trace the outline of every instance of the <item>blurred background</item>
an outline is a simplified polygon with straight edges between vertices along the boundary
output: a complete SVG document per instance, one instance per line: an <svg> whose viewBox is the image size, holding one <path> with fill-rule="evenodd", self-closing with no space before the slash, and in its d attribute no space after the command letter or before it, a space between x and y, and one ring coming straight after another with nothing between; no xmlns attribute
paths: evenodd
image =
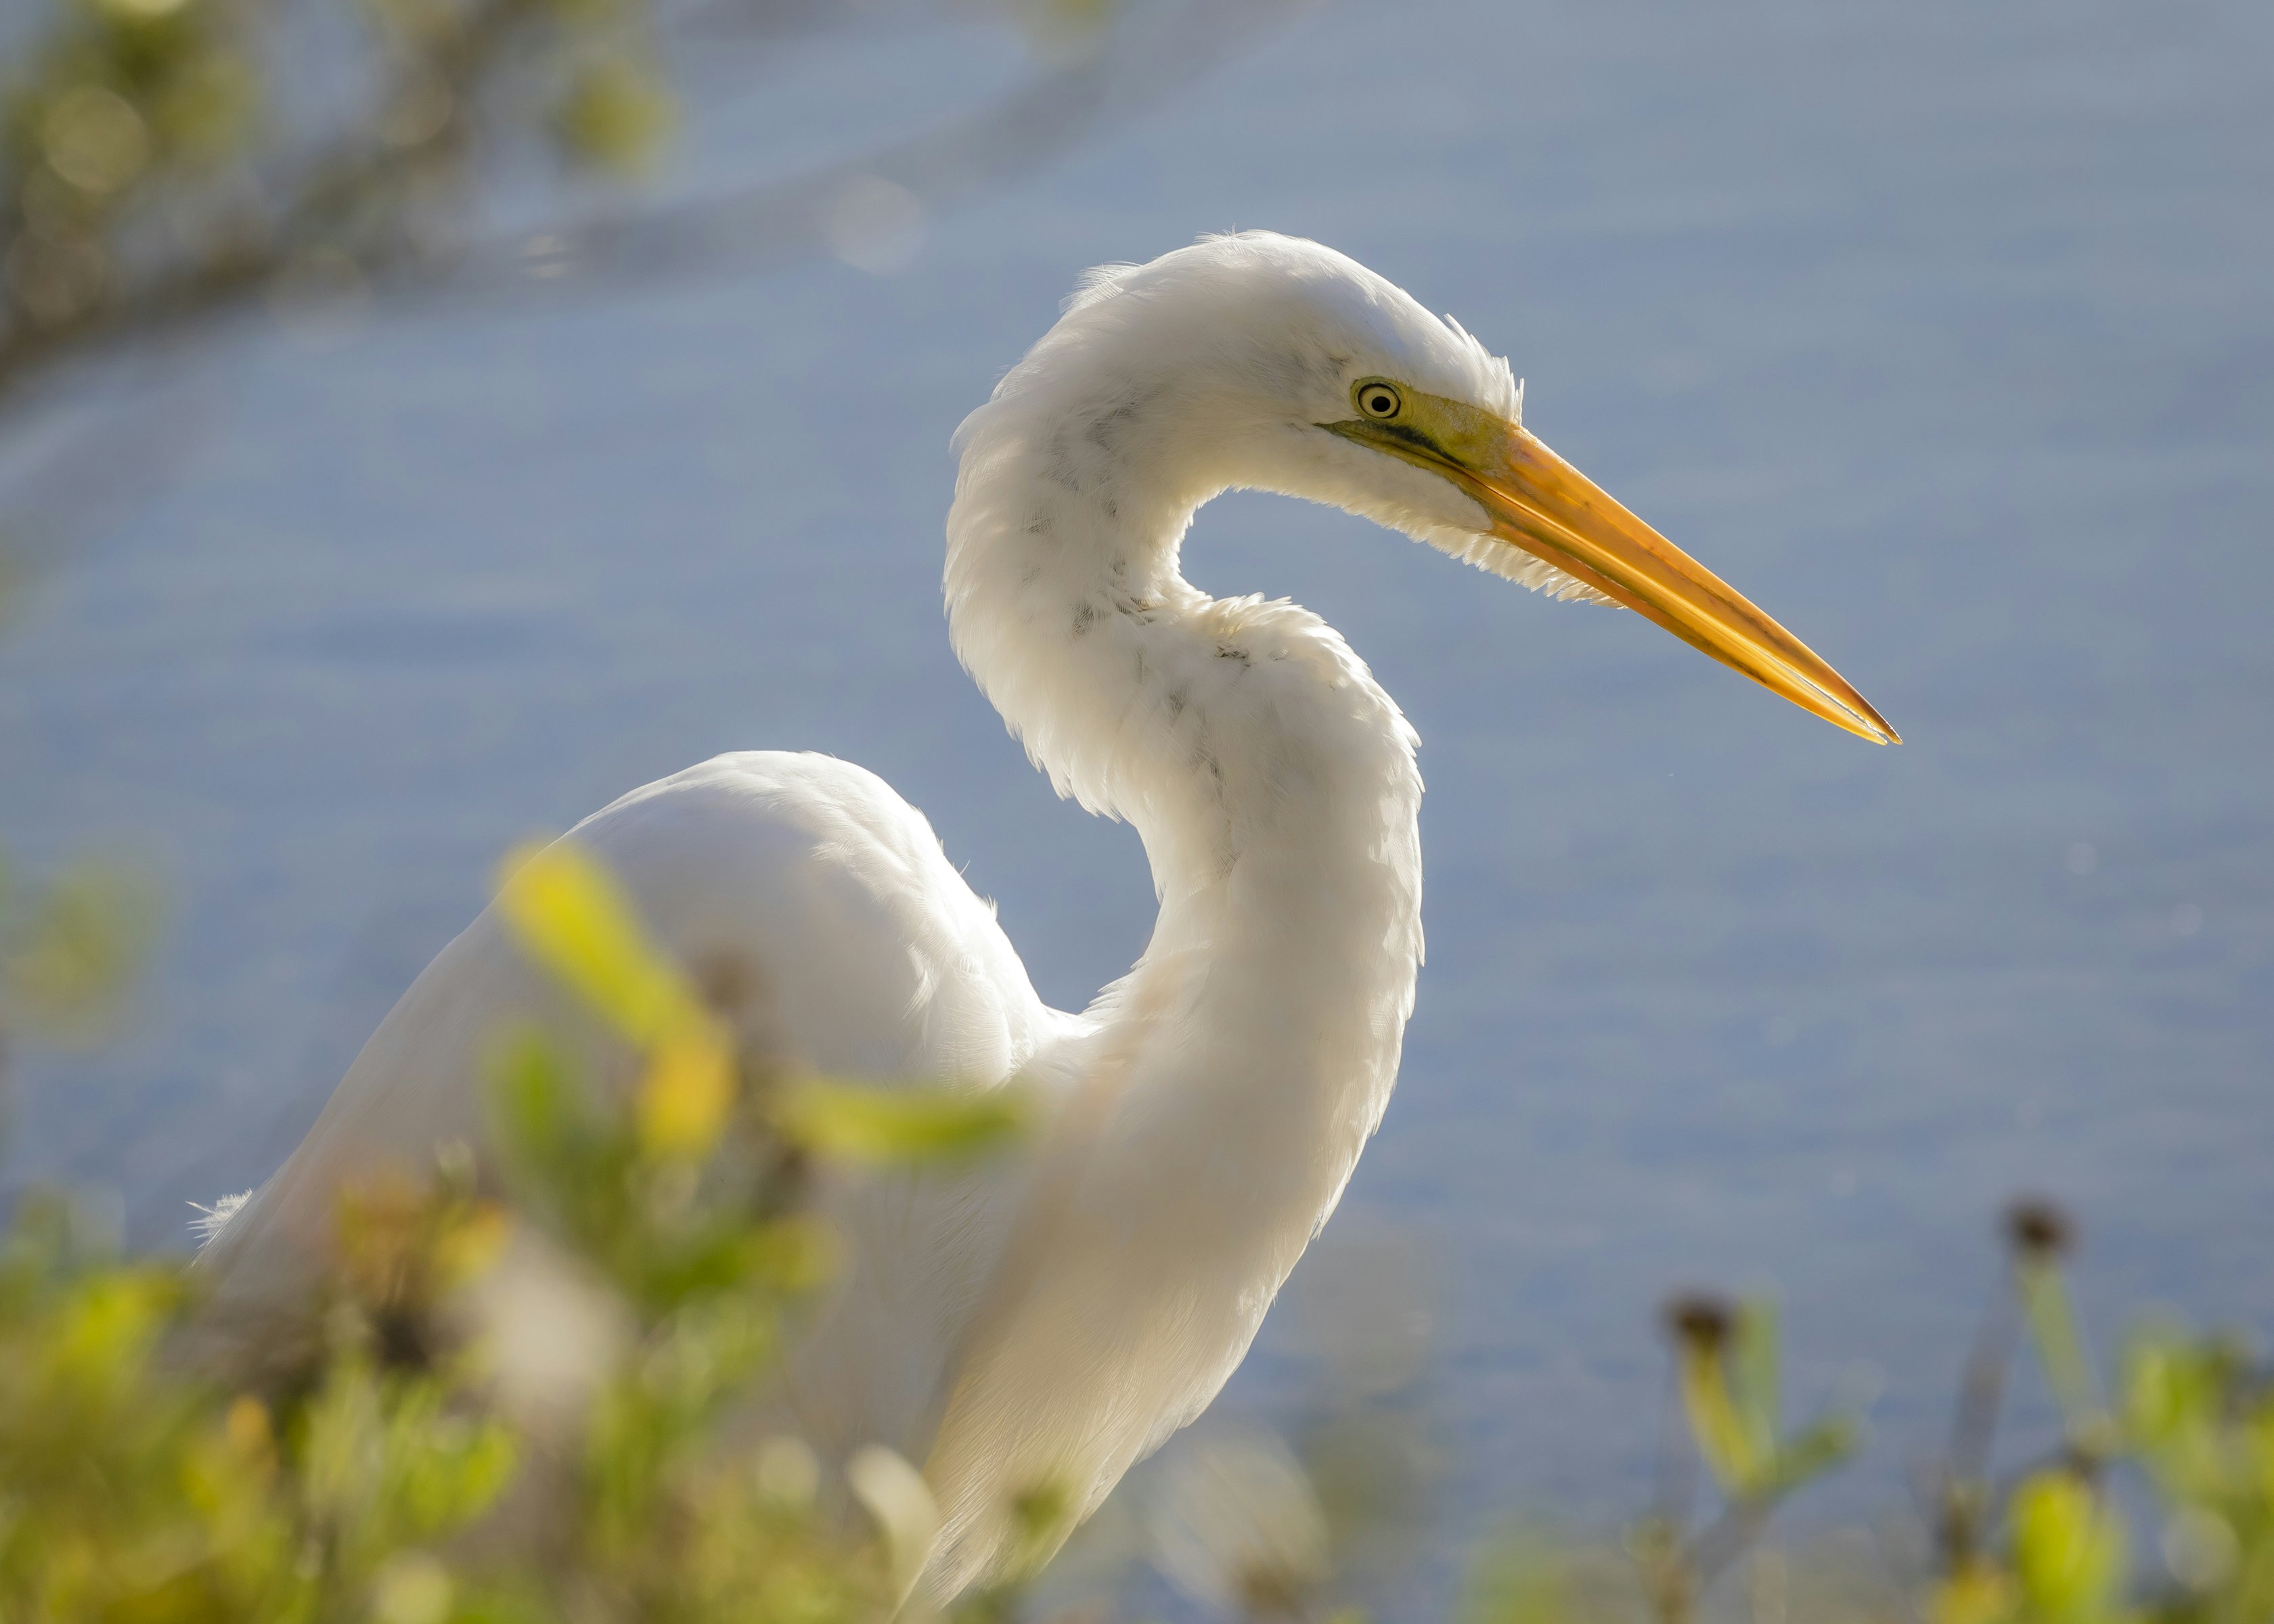
<svg viewBox="0 0 2274 1624"><path fill-rule="evenodd" d="M1246 495L1207 508L1184 556L1206 589L1294 596L1343 628L1422 733L1429 951L1399 1094L1333 1228L1219 1408L1286 1423L1336 1357L1300 1294L1366 1302L1458 1504L1620 1515L1646 1485L1660 1429L1655 1304L1697 1280L1764 1287L1782 1298L1798 1401L1874 1389L1876 1444L1822 1514L1884 1500L1944 1428L1961 1355L1996 1273L1989 1222L2016 1190L2057 1195L2084 1222L2081 1297L2103 1324L2150 1304L2274 1328L2268 1169L2274 1164L2274 12L2241 0L1671 5L1638 0L1107 4L497 5L501 41L420 34L431 8L381 4L382 50L328 4L87 4L90 39L202 27L184 114L63 97L81 56L41 56L52 18L26 4L0 27L13 68L55 94L13 103L11 139L68 184L11 183L0 365L0 506L9 580L0 643L0 842L29 871L94 855L145 876L163 903L149 968L100 1047L17 1046L6 1166L111 1190L138 1241L186 1245L188 1208L272 1171L394 997L485 899L501 851L719 749L817 748L871 766L927 812L1055 1004L1078 1008L1141 951L1154 905L1135 838L1058 802L952 659L937 599L953 427L1049 322L1080 269L1246 226L1317 237L1374 267L1511 357L1541 437L1806 637L1872 697L1909 742L1874 751L1766 696L1629 615L1540 601L1343 515ZM270 64L253 136L229 52L252 39ZM1428 1537L1443 1560L1472 1531L1458 1515Z"/></svg>

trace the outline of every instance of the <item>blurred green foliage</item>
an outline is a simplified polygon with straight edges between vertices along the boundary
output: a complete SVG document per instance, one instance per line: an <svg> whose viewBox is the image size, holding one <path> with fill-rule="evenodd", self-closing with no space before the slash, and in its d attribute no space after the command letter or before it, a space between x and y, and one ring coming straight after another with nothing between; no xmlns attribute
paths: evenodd
<svg viewBox="0 0 2274 1624"><path fill-rule="evenodd" d="M486 1197L470 1152L447 1152L426 1180L368 1184L345 1193L313 1357L257 1387L240 1387L183 1351L196 1313L195 1278L169 1263L129 1261L93 1240L66 1199L38 1194L19 1207L0 1265L0 1619L64 1620L364 1620L395 1624L561 1619L827 1620L884 1616L907 1569L904 1545L929 1541L920 1477L903 1462L868 1462L853 1482L873 1525L853 1536L821 1511L819 1467L799 1442L736 1429L778 1358L786 1320L826 1275L828 1244L801 1199L806 1160L823 1142L856 1142L867 1154L983 1154L1020 1127L999 1103L840 1085L802 1091L794 1114L775 1109L785 1079L732 1046L676 966L651 947L608 878L564 845L520 859L503 885L507 914L531 953L638 1039L646 1064L628 1098L609 1099L538 1033L516 1034L501 1049L491 1101L506 1199Z"/></svg>
<svg viewBox="0 0 2274 1624"><path fill-rule="evenodd" d="M524 949L642 1057L630 1088L604 1089L541 1032L502 1034L490 1087L494 1167L451 1147L424 1177L375 1181L345 1192L306 1356L254 1381L197 1356L197 1277L173 1262L126 1258L64 1196L38 1192L20 1201L0 1242L0 1620L128 1624L246 1620L423 1624L745 1620L822 1624L891 1617L937 1524L916 1467L877 1448L849 1462L840 1499L804 1444L769 1428L764 1397L797 1314L829 1277L832 1242L806 1199L813 1167L832 1157L894 1165L1000 1152L1025 1126L1016 1098L817 1080L743 1052L697 986L651 942L611 877L565 842L516 854L500 885L501 913ZM2009 1220L2011 1279L1967 1374L1959 1431L1933 1488L1931 1541L1871 1560L1768 1543L1770 1514L1855 1449L1860 1422L1843 1410L1787 1422L1773 1306L1688 1297L1666 1314L1676 1433L1658 1503L1614 1543L1532 1530L1488 1545L1461 1612L1465 1624L1685 1624L1709 1620L1915 1620L1919 1624L2263 1624L2274 1615L2274 1385L2239 1344L2155 1325L2135 1337L2105 1398L2069 1303L2066 1222L2035 1206ZM1364 1553L1415 1520L1425 1477L1391 1402L1411 1364L1360 1347L1332 1410L1292 1449L1260 1431L1195 1439L1154 1476L1148 1537L1135 1539L1114 1501L1053 1571L960 1605L963 1620L1110 1618L1114 1577L1140 1546L1186 1595L1226 1616L1350 1624L1397 1605ZM1995 1481L1987 1470L1999 1395L2024 1348L2033 1350L2065 1422L2055 1454ZM1041 1485L1018 1507L1038 1561L1063 1533L1063 1500ZM31 918L100 915L63 885L31 907ZM68 922L46 936L104 938Z"/></svg>
<svg viewBox="0 0 2274 1624"><path fill-rule="evenodd" d="M568 169L622 174L649 168L674 125L674 94L660 71L646 0L328 0L347 26L320 36L281 0L56 0L45 24L30 26L0 75L0 393L40 363L110 338L153 333L260 297L283 306L350 295L373 279L445 253L486 157L521 133L538 132ZM292 104L296 81L316 74L342 85L320 111ZM318 37L350 41L341 61L319 55Z"/></svg>
<svg viewBox="0 0 2274 1624"><path fill-rule="evenodd" d="M2102 1399L2061 1267L2071 1239L2066 1219L2041 1203L2022 1203L2007 1216L2010 1279L1969 1372L1954 1444L1932 1485L1932 1538L1922 1560L1884 1540L1865 1564L1835 1550L1788 1555L1761 1544L1768 1508L1846 1456L1857 1436L1854 1418L1832 1414L1779 1440L1773 1320L1766 1306L1685 1298L1668 1314L1683 1432L1724 1502L1698 1532L1662 1507L1627 1533L1627 1565L1607 1565L1595 1547L1532 1535L1499 1543L1480 1564L1468 1624L1578 1624L1581 1620L1677 1624L1709 1618L1933 1624L2244 1624L2274 1619L2274 1377L2234 1341L2155 1324L2136 1335L2122 1357L2117 1402ZM2061 1411L2063 1440L2053 1455L1993 1482L1987 1472L1998 1405L2017 1348L2005 1332L2017 1325ZM2159 1562L2153 1570L2137 1560L2138 1530L2115 1489L2129 1478Z"/></svg>
<svg viewBox="0 0 2274 1624"><path fill-rule="evenodd" d="M153 888L125 864L87 859L37 885L24 879L0 856L0 1059L11 1037L33 1036L51 1041L85 1042L104 1033L149 945L157 910Z"/></svg>
<svg viewBox="0 0 2274 1624"><path fill-rule="evenodd" d="M1777 1504L1852 1454L1860 1432L1860 1420L1846 1414L1829 1414L1788 1433L1782 1417L1779 1326L1774 1305L1764 1298L1730 1305L1700 1296L1672 1304L1665 1318L1674 1356L1676 1394L1686 1432L1723 1502L1715 1516L1694 1530L1668 1480L1658 1507L1628 1533L1627 1543L1654 1615L1671 1623L1694 1617L1700 1598L1720 1573L1753 1545Z"/></svg>
<svg viewBox="0 0 2274 1624"><path fill-rule="evenodd" d="M140 345L225 314L265 304L284 318L355 305L375 289L436 280L486 250L531 277L564 274L567 258L531 245L562 240L526 228L513 248L486 237L485 194L511 188L521 213L532 195L525 157L535 149L568 178L638 179L653 172L683 120L672 67L741 30L767 46L838 21L839 6L794 0L31 0L41 9L11 29L0 68L0 403L43 368L131 341ZM1065 69L1106 52L1125 0L985 0L1018 26L1041 59ZM1028 122L1000 134L1016 151L998 151L960 132L972 176L1046 152L1077 128ZM652 223L669 244L685 241L689 202L647 217L613 207L605 216L609 244L620 250ZM573 186L545 199L551 231L592 221ZM737 242L756 241L731 190L712 199L738 221ZM814 237L810 206L774 227ZM1209 0L1227 26L1257 0Z"/></svg>

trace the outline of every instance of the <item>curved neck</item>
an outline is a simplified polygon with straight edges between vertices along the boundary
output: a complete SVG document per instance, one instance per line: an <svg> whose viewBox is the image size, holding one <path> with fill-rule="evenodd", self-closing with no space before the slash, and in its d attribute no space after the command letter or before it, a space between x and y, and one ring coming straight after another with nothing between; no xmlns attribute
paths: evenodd
<svg viewBox="0 0 2274 1624"><path fill-rule="evenodd" d="M1028 427L997 417L969 429L950 533L945 591L958 654L1061 793L1138 828L1163 906L1144 958L1100 999L1035 1194L1049 1220L1021 1224L1035 1242L973 1329L976 1352L953 1397L930 1471L947 1496L949 1564L984 1561L987 1496L1053 1477L1087 1500L1205 1404L1239 1360L1277 1286L1338 1199L1393 1084L1421 950L1415 738L1397 708L1333 629L1291 603L1211 599L1180 577L1176 552L1193 511L1207 494L1114 440L1108 425L1033 417ZM983 1458L958 1421L1002 1403L1032 1413L1036 1450L1080 1439L1080 1458L1029 1458L990 1432ZM1117 1395L1109 1407L1065 1387L1065 1370L1091 1372ZM1069 1410L1058 1430L1040 1415L1063 1390Z"/></svg>
<svg viewBox="0 0 2274 1624"><path fill-rule="evenodd" d="M1314 951L1346 938L1366 944L1323 983L1287 983L1285 992L1389 998L1403 1019L1419 952L1417 740L1400 712L1340 636L1315 616L1284 600L1212 599L1182 578L1178 552L1196 509L1216 491L1206 471L1181 477L1176 462L1118 410L1090 419L1028 402L1022 413L991 407L968 427L948 535L945 589L953 643L964 664L1058 789L1095 812L1130 821L1143 839L1163 911L1152 951L1231 946L1224 929L1255 918L1304 922L1326 932ZM1227 921L1215 914L1236 895L1254 914Z"/></svg>

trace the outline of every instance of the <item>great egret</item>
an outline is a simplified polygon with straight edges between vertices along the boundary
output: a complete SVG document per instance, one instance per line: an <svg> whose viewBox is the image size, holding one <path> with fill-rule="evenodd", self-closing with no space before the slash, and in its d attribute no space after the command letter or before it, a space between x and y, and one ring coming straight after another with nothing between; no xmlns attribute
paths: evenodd
<svg viewBox="0 0 2274 1624"><path fill-rule="evenodd" d="M1203 1410L1239 1362L1286 1274L1335 1206L1392 1089L1422 951L1415 733L1339 634L1291 602L1209 598L1179 574L1179 545L1198 507L1227 488L1256 487L1344 508L1550 596L1622 604L1839 727L1881 743L1897 736L1851 686L1779 625L1645 525L1520 426L1521 394L1506 361L1353 260L1310 241L1247 232L1088 274L1057 323L961 426L944 583L954 650L1058 792L1141 832L1161 905L1140 962L1079 1016L1044 1007L992 913L951 867L925 818L870 772L822 755L728 754L629 793L572 831L622 879L657 935L693 966L723 959L752 968L770 992L772 1035L802 1060L833 1073L1029 1083L1049 1101L1044 1132L1016 1163L845 1190L832 1197L850 1262L789 1365L787 1404L825 1458L879 1443L922 1465L943 1521L921 1588L944 1600L1003 1560L1013 1497L1046 1481L1089 1511L1131 1466ZM223 1311L249 1317L305 1288L343 1179L480 1134L474 1062L486 1035L544 991L488 913L440 953L378 1029L294 1155L224 1225L204 1259Z"/></svg>

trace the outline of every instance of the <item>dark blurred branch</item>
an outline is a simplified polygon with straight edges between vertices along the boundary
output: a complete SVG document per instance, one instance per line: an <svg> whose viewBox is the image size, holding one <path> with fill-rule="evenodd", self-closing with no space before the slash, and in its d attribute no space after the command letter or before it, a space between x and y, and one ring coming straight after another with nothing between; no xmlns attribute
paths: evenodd
<svg viewBox="0 0 2274 1624"><path fill-rule="evenodd" d="M351 290L401 304L433 297L524 292L538 280L581 290L768 264L804 253L827 240L850 187L886 185L915 211L937 212L1043 166L1098 124L1151 103L1292 9L1299 0L1188 1L1100 13L1070 54L997 102L911 137L791 177L691 201L638 207L489 240L459 235L459 222L476 210L486 151L511 134L509 122L482 117L510 78L548 68L559 78L601 32L637 57L651 20L620 0L573 11L557 0L470 0L456 11L421 11L415 40L404 29L385 48L391 68L369 114L333 132L312 158L245 154L245 173L265 172L257 209L212 210L188 243L132 265L129 242L139 218L184 203L199 177L154 153L145 169L105 190L99 162L79 163L77 185L57 170L56 124L77 104L155 128L125 88L34 86L18 99L29 108L6 152L7 211L0 220L0 415L23 402L26 384L72 362L206 330L265 302L288 305ZM602 169L631 167L662 110L640 105L641 87L597 71L555 100L553 133L570 160ZM709 28L750 18L769 41L815 28L837 10L808 3L764 10L711 4L691 16ZM268 12L256 7L219 15L222 0L157 0L161 15L197 12L248 53ZM46 66L59 79L84 71L84 51L57 46ZM130 59L134 41L116 29L103 38ZM533 237L548 248L539 267L526 253Z"/></svg>
<svg viewBox="0 0 2274 1624"><path fill-rule="evenodd" d="M782 180L693 201L639 209L542 232L546 281L582 289L660 281L763 266L809 252L828 240L835 212L854 187L877 181L899 189L926 213L941 213L1045 167L1094 130L1148 108L1203 73L1232 49L1299 8L1306 0L1251 0L1231 5L1193 0L1135 23L1122 37L1043 71L999 101L900 141ZM529 236L470 247L439 285L445 291L486 290L529 283Z"/></svg>
<svg viewBox="0 0 2274 1624"><path fill-rule="evenodd" d="M261 211L221 224L212 241L153 267L130 286L42 312L17 286L0 342L0 409L25 380L63 359L97 354L129 342L160 338L233 312L264 295L290 297L292 274L412 279L441 272L448 261L428 237L440 207L463 199L478 133L476 109L487 87L555 11L550 0L474 0L444 27L427 30L418 54L402 64L366 122L334 134L314 154L294 154L274 165L292 174L268 181ZM27 243L35 238L35 222L19 233Z"/></svg>

